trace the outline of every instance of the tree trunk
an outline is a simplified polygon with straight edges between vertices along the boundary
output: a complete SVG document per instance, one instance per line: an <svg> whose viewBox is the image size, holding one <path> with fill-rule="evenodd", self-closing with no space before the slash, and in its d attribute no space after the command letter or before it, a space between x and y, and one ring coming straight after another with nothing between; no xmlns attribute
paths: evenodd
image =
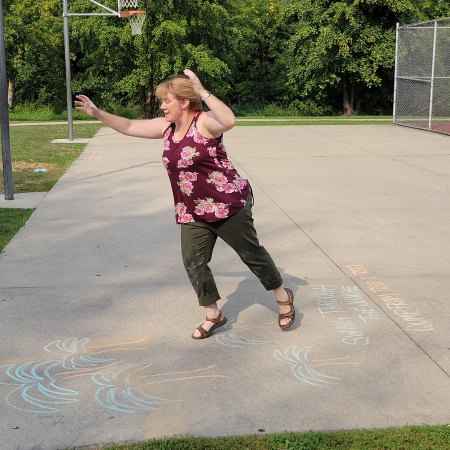
<svg viewBox="0 0 450 450"><path fill-rule="evenodd" d="M348 75L345 71L342 75L343 97L343 115L348 116L353 115L354 111L354 85L349 82Z"/></svg>
<svg viewBox="0 0 450 450"><path fill-rule="evenodd" d="M14 104L14 85L12 81L10 79L8 82L8 105L9 109L12 109Z"/></svg>
<svg viewBox="0 0 450 450"><path fill-rule="evenodd" d="M146 100L142 103L141 104L141 114L143 118L152 118L157 117L157 114L159 109L159 105L158 100L154 94L155 93L150 93L149 95L148 93Z"/></svg>
<svg viewBox="0 0 450 450"><path fill-rule="evenodd" d="M158 100L155 95L156 84L154 78L152 69L149 78L146 88L142 87L140 104L141 114L142 118L152 118L156 117L159 108L159 104Z"/></svg>

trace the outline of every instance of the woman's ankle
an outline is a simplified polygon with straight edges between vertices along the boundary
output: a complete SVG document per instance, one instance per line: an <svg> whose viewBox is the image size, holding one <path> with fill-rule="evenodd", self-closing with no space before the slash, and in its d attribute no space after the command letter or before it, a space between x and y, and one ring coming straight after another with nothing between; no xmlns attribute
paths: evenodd
<svg viewBox="0 0 450 450"><path fill-rule="evenodd" d="M288 300L288 295L282 284L279 288L273 290L274 295L277 302L284 302Z"/></svg>
<svg viewBox="0 0 450 450"><path fill-rule="evenodd" d="M220 315L220 311L217 305L217 303L215 303L208 305L204 306L205 310L206 317L215 318Z"/></svg>

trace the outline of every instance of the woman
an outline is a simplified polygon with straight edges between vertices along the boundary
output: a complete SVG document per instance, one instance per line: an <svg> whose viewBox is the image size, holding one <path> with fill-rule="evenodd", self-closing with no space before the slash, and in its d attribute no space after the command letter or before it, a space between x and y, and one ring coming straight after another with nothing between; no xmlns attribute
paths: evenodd
<svg viewBox="0 0 450 450"><path fill-rule="evenodd" d="M168 172L173 192L177 224L181 224L181 243L183 262L189 278L198 298L199 304L205 308L206 319L191 335L195 340L210 337L214 330L224 325L228 321L216 304L220 297L208 265L217 237L221 238L235 250L244 262L260 280L266 290L272 290L279 305L279 325L282 330L289 328L295 321L294 297L291 290L283 287L281 276L268 252L259 244L252 217L252 194L248 181L241 178L229 160L222 142L222 135L235 125L235 117L230 108L203 87L197 76L187 68L182 76L174 76L160 84L156 91L164 117L140 121L134 121L108 113L96 107L87 96L77 95L76 109L98 119L104 124L125 135L152 139L164 138L163 162ZM202 112L202 101L208 106L209 112Z"/></svg>

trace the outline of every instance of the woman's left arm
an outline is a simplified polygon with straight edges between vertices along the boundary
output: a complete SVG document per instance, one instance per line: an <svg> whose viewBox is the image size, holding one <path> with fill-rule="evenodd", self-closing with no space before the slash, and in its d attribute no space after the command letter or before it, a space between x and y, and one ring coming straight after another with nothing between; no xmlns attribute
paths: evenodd
<svg viewBox="0 0 450 450"><path fill-rule="evenodd" d="M185 69L184 72L189 78L193 85L194 91L198 94L208 107L211 110L198 121L212 137L218 137L225 132L231 129L235 125L236 119L234 114L230 108L223 102L204 88L195 73L188 69Z"/></svg>

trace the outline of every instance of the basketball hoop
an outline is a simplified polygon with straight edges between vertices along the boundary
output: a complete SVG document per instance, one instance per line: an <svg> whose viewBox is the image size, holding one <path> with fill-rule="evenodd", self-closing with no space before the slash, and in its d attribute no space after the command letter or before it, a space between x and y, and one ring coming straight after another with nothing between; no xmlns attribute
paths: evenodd
<svg viewBox="0 0 450 450"><path fill-rule="evenodd" d="M146 12L142 10L124 10L120 11L120 17L128 19L131 27L131 35L138 35L142 34L142 29L146 16Z"/></svg>

